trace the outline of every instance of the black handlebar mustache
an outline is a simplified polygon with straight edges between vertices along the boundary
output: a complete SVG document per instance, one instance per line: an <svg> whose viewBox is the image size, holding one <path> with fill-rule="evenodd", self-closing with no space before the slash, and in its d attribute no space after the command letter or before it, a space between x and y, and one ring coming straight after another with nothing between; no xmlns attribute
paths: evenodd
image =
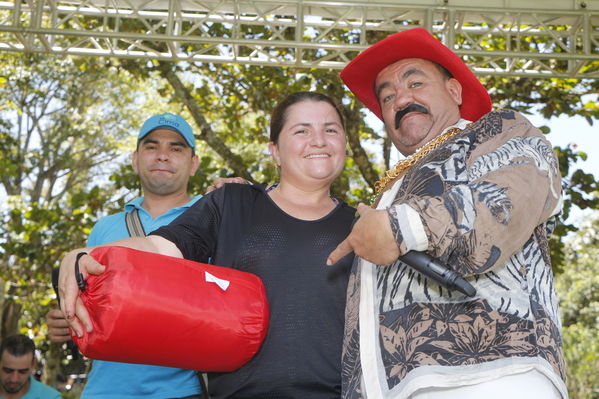
<svg viewBox="0 0 599 399"><path fill-rule="evenodd" d="M408 106L401 110L396 113L395 118L395 129L399 129L401 119L407 114L411 112L417 112L425 114L429 113L427 109L423 106L419 104L413 103L414 104L409 104Z"/></svg>

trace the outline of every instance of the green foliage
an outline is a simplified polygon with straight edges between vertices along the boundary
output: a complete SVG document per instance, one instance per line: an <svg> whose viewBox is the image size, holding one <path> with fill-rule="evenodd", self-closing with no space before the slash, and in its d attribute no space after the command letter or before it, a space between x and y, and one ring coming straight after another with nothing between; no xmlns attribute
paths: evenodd
<svg viewBox="0 0 599 399"><path fill-rule="evenodd" d="M514 77L510 78L493 76L481 79L484 85L488 88L495 105L499 107L513 109L526 114L536 111L548 119L555 116L564 115L572 116L576 115L583 116L592 125L594 120L599 119L598 95L599 85L599 80L537 79ZM550 240L550 249L555 273L559 273L564 265L564 247L563 238L569 233L577 231L577 226L565 222L569 217L574 207L580 209L599 209L599 183L594 175L572 167L578 160L585 160L588 155L584 152L577 149L575 145L570 145L566 147L554 147L556 152L562 177L564 200L561 222L556 228ZM545 126L540 129L545 133L549 133L549 129ZM569 132L558 132L563 135Z"/></svg>
<svg viewBox="0 0 599 399"><path fill-rule="evenodd" d="M563 333L563 338L565 346L565 355L567 366L567 382L569 394L571 399L595 399L599 398L599 380L597 374L597 370L599 370L599 332L597 328L593 329L579 324L574 324L564 328Z"/></svg>
<svg viewBox="0 0 599 399"><path fill-rule="evenodd" d="M599 213L595 213L594 217L572 238L565 243L565 266L563 272L556 278L556 286L560 299L563 323L563 337L567 369L567 382L571 399L594 399L599 398L599 377L597 373L599 369L599 276L597 262L599 258Z"/></svg>
<svg viewBox="0 0 599 399"><path fill-rule="evenodd" d="M105 174L115 167L111 163L119 157L121 144L130 134L131 124L139 125L136 113L136 95L144 92L136 89L138 82L127 74L111 70L106 62L99 59L89 60L14 54L0 54L0 169L0 199L0 301L3 323L0 336L22 331L39 340L45 335L44 318L54 296L50 281L50 272L68 248L83 246L98 213L106 203L110 203L111 188L93 181L106 179Z"/></svg>
<svg viewBox="0 0 599 399"><path fill-rule="evenodd" d="M563 239L567 234L578 231L578 226L565 222L570 216L573 207L583 210L592 209L599 209L599 183L593 174L587 173L580 169L572 171L572 165L580 159L585 160L588 154L577 150L571 145L567 147L555 147L554 149L558 157L559 166L562 174L562 182L564 198L563 209L561 217L562 223L558 224L550 241L550 248L555 271L560 272L564 264L564 244Z"/></svg>

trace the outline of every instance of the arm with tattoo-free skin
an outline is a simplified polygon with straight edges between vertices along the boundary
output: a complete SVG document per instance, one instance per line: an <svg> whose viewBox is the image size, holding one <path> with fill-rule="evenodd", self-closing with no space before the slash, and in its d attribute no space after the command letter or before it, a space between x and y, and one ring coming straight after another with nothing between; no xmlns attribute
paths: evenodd
<svg viewBox="0 0 599 399"><path fill-rule="evenodd" d="M61 300L61 309L67 321L69 326L78 337L83 336L84 331L92 332L92 324L88 312L79 296L80 292L75 277L75 261L78 254L82 252L88 253L98 247L87 247L73 250L67 253L60 264L59 293ZM183 258L181 252L173 243L162 237L156 236L148 236L146 237L133 237L109 243L108 246L121 246L143 251L156 253L173 257ZM79 263L79 270L85 280L90 275L98 275L104 272L105 266L98 263L95 259L90 256L81 256Z"/></svg>

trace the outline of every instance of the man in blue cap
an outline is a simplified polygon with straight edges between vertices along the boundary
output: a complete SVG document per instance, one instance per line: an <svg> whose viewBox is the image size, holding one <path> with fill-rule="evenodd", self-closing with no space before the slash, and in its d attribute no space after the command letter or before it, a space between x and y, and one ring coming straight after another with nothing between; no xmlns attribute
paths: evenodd
<svg viewBox="0 0 599 399"><path fill-rule="evenodd" d="M132 155L132 166L141 181L143 196L130 201L122 212L102 218L96 223L88 239L88 246L96 246L131 236L147 234L160 227L169 223L191 206L200 196L190 197L187 191L188 180L197 170L199 163L195 150L195 140L192 129L182 117L169 113L164 113L150 117L145 121L139 132L136 149ZM136 399L199 398L199 381L195 371L157 366L122 363L94 360L82 397L94 399L119 398ZM54 342L65 342L71 339L67 323L60 309L53 309L48 313L47 320L50 339ZM141 231L135 234L136 228Z"/></svg>

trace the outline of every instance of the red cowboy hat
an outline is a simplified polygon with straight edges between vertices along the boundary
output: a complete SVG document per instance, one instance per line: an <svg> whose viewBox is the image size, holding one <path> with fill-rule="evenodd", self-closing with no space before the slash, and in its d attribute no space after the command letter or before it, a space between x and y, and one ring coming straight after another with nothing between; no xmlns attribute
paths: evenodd
<svg viewBox="0 0 599 399"><path fill-rule="evenodd" d="M408 58L419 58L429 60L445 67L462 86L462 103L460 107L461 116L465 119L473 121L477 120L492 109L492 105L490 97L486 90L465 63L457 55L431 35L425 28L414 28L391 35L365 50L350 62L342 71L340 77L361 102L373 112L382 121L381 109L374 88L376 78L380 71L389 65L397 61Z"/></svg>

